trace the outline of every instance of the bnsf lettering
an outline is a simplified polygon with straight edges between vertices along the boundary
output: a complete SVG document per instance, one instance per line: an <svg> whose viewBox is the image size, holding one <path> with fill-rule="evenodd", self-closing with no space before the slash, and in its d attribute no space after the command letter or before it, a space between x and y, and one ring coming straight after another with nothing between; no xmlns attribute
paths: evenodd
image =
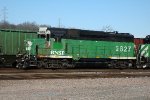
<svg viewBox="0 0 150 100"><path fill-rule="evenodd" d="M51 55L64 55L64 51L50 51Z"/></svg>

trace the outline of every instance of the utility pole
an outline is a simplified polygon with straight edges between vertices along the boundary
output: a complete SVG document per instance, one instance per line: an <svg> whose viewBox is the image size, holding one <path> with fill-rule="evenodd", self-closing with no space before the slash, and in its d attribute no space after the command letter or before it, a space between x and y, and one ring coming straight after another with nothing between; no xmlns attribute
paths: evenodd
<svg viewBox="0 0 150 100"><path fill-rule="evenodd" d="M60 17L58 21L59 21L58 24L59 29L61 26L61 20Z"/></svg>
<svg viewBox="0 0 150 100"><path fill-rule="evenodd" d="M2 15L4 24L6 21L8 12L7 14L7 8L5 6L2 10Z"/></svg>

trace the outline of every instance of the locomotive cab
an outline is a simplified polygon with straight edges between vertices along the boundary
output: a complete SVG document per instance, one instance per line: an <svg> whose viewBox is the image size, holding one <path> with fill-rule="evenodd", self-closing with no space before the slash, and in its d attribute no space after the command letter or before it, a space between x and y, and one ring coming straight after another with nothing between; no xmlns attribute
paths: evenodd
<svg viewBox="0 0 150 100"><path fill-rule="evenodd" d="M64 38L63 40L64 35L65 37L66 31L65 29L57 29L53 28L41 27L40 29L39 27L38 37L37 39L33 39L32 42L33 42L32 51L31 49L32 53L32 54L36 55L37 61L37 66L41 68L41 67L48 68L54 68L52 67L59 68L64 66L62 65L67 66L71 66L68 63L67 59L73 58L71 56L67 55L65 51L66 47L66 43ZM65 57L65 61L64 59Z"/></svg>
<svg viewBox="0 0 150 100"><path fill-rule="evenodd" d="M51 34L50 30L47 30L47 27L40 27L39 29L38 36L39 40L41 37L41 39L45 39L45 45L47 48L50 47L50 42ZM38 45L35 46L38 47Z"/></svg>
<svg viewBox="0 0 150 100"><path fill-rule="evenodd" d="M57 30L49 29L45 27L41 28L39 28L39 32L38 35L39 39L43 39L45 40L44 44L40 42L42 44L38 45L37 44L38 50L38 56L43 55L41 56L45 57L43 56L51 58L51 56L63 56L64 54L65 44L63 40L62 39L63 35L64 37L65 32L61 30Z"/></svg>

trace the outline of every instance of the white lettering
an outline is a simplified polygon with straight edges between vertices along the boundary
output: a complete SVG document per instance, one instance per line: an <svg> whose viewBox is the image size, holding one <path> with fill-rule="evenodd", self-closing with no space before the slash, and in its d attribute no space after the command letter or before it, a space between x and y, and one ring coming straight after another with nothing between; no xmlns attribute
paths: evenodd
<svg viewBox="0 0 150 100"><path fill-rule="evenodd" d="M51 54L55 54L54 51L51 51Z"/></svg>
<svg viewBox="0 0 150 100"><path fill-rule="evenodd" d="M66 52L62 51L62 55L66 54L64 53Z"/></svg>
<svg viewBox="0 0 150 100"><path fill-rule="evenodd" d="M63 51L50 51L50 54L53 55L64 55L65 52Z"/></svg>
<svg viewBox="0 0 150 100"><path fill-rule="evenodd" d="M131 50L131 46L116 46L116 52L130 52Z"/></svg>
<svg viewBox="0 0 150 100"><path fill-rule="evenodd" d="M126 46L124 46L124 52L127 52L128 47Z"/></svg>
<svg viewBox="0 0 150 100"><path fill-rule="evenodd" d="M128 52L130 52L131 48L131 46L128 46Z"/></svg>
<svg viewBox="0 0 150 100"><path fill-rule="evenodd" d="M120 51L119 50L119 46L116 46L116 52Z"/></svg>
<svg viewBox="0 0 150 100"><path fill-rule="evenodd" d="M123 46L120 46L120 51L123 52L124 51Z"/></svg>

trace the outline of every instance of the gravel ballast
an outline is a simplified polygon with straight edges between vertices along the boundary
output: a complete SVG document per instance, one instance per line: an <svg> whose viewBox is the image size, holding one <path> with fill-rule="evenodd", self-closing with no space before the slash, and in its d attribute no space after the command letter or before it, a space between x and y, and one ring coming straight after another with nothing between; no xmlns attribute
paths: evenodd
<svg viewBox="0 0 150 100"><path fill-rule="evenodd" d="M0 100L150 100L150 78L148 77L143 77L139 78L107 78L87 79L52 79L32 80L0 80Z"/></svg>

